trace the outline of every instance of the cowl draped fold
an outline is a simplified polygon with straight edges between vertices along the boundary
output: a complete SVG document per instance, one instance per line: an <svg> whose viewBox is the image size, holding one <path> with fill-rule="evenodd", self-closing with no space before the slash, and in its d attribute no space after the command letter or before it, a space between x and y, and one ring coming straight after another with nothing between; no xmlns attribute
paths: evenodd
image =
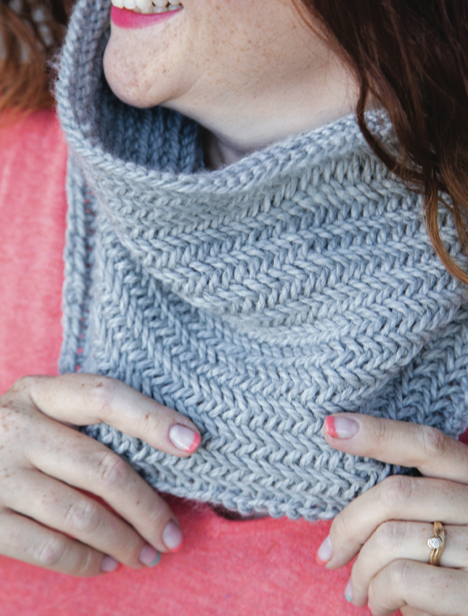
<svg viewBox="0 0 468 616"><path fill-rule="evenodd" d="M158 107L139 111L114 97L103 77L102 57L109 34L109 1L78 0L69 26L56 89L60 119L70 147L67 190L69 203L64 300L64 339L60 363L61 372L85 371L114 377L191 418L203 434L199 451L184 460L163 453L102 423L85 430L125 457L156 489L176 495L220 504L246 515L256 511L293 518L331 518L359 494L399 468L337 452L328 446L321 433L325 417L339 411L351 411L432 425L455 437L465 430L468 419L468 314L466 289L448 274L434 253L424 227L421 196L409 191L369 149L353 115L270 146L216 172L205 169L199 126L176 112ZM453 258L463 259L451 217L441 208L442 237ZM388 143L395 143L391 127L384 112L368 112L369 126Z"/></svg>

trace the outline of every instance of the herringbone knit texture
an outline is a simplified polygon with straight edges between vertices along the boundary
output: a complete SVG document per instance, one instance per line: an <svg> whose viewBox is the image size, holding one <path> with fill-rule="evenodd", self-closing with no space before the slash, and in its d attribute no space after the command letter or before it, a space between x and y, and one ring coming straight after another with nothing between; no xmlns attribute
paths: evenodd
<svg viewBox="0 0 468 616"><path fill-rule="evenodd" d="M160 452L103 424L86 430L121 454L159 490L221 504L245 514L266 509L272 516L330 518L356 496L395 470L376 461L347 456L328 447L321 434L323 420L331 413L347 410L430 424L455 437L466 428L468 412L468 314L465 289L448 275L430 247L421 218L421 198L407 191L368 148L352 116L315 131L292 138L251 155L236 164L214 172L205 172L197 125L174 112L158 108L144 111L125 106L111 94L102 77L102 54L108 35L109 9L108 0L79 0L69 27L57 89L61 121L74 155L68 168L69 214L64 301L65 336L61 360L61 372L85 370L115 377L190 417L200 428L204 441L192 457L182 460ZM461 258L455 232L448 216L442 216L443 237L453 256ZM379 128L378 113L368 115L373 128L390 138L389 124Z"/></svg>

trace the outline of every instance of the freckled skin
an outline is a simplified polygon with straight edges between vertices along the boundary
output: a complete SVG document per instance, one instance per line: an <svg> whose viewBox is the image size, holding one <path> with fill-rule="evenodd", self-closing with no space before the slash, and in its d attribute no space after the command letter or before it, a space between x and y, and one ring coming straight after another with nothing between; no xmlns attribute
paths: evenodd
<svg viewBox="0 0 468 616"><path fill-rule="evenodd" d="M161 105L174 109L196 120L216 137L225 155L231 148L231 163L242 154L333 120L353 110L357 95L357 87L348 70L323 41L306 26L291 0L185 0L182 11L161 22L146 28L127 30L111 25L111 36L104 56L104 67L107 80L117 96L132 105L142 107Z"/></svg>

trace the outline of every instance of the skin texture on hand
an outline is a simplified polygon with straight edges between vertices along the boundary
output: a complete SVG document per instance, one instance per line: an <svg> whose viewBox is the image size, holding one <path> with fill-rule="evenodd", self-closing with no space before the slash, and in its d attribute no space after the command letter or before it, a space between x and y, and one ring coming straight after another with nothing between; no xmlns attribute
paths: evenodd
<svg viewBox="0 0 468 616"><path fill-rule="evenodd" d="M290 0L184 0L183 9L170 19L153 26L137 30L124 30L113 25L104 60L106 77L115 94L127 103L142 107L164 105L198 121L207 131L208 156L213 168L234 162L249 152L284 138L317 127L353 111L357 97L356 83L344 65L321 38L305 27ZM468 613L468 583L463 554L455 548L456 543L467 546L468 479L464 475L467 461L464 446L427 428L357 416L357 432L342 439L336 422L326 436L330 445L349 453L419 468L425 478L391 477L357 499L336 518L332 526L328 547L333 553L327 560L329 569L341 567L357 556L347 595L357 605L369 604L374 616L387 616L402 608L405 616L426 613L443 616ZM446 525L448 541L439 569L428 565L429 549L425 543L432 534L432 522L438 518Z"/></svg>
<svg viewBox="0 0 468 616"><path fill-rule="evenodd" d="M0 554L60 572L83 577L98 575L115 570L119 562L136 569L157 564L162 552L177 551L182 545L182 534L177 520L168 506L146 482L120 457L100 443L79 432L77 426L104 422L146 442L164 452L181 457L191 455L201 441L197 428L186 417L157 403L117 380L93 375L73 374L59 377L26 377L18 381L0 400ZM82 491L98 496L113 508L118 516Z"/></svg>
<svg viewBox="0 0 468 616"><path fill-rule="evenodd" d="M344 509L334 520L329 536L319 550L317 560L330 569L340 568L357 556L345 593L348 600L359 606L369 605L373 616L389 616L401 608L403 616L468 616L468 447L430 427L348 413L327 418L324 428L325 439L333 448L355 455L370 457L389 463L417 468L424 477L392 476L359 497ZM445 527L446 545L438 568L429 564L430 549L426 542L433 537L433 521L441 521Z"/></svg>

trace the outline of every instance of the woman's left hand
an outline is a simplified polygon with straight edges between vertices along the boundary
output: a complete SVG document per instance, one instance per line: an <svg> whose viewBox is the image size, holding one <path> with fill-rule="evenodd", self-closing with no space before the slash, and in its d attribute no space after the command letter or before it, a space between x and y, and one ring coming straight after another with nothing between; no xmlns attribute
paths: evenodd
<svg viewBox="0 0 468 616"><path fill-rule="evenodd" d="M318 560L331 569L337 569L347 564L357 555L346 591L346 598L359 607L368 604L373 616L390 616L401 608L403 616L468 616L468 447L432 428L416 424L380 419L364 415L343 413L327 418L324 429L325 438L332 447L350 454L378 459L384 462L417 468L424 477L391 476L357 498L334 519L330 534L318 551ZM429 564L430 549L427 542L433 535L433 521L441 521L445 528L446 544L438 567Z"/></svg>

